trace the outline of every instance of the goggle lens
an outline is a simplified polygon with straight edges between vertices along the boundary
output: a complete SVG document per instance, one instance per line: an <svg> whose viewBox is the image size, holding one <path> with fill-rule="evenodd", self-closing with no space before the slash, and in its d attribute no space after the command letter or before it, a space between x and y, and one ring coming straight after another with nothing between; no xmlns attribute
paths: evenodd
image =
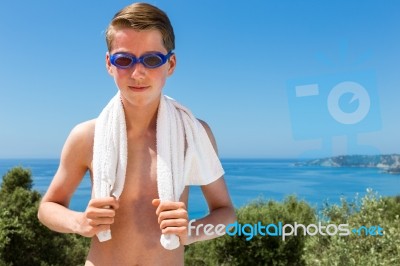
<svg viewBox="0 0 400 266"><path fill-rule="evenodd" d="M115 58L114 64L117 66L125 67L129 67L132 63L132 59L128 57L122 56Z"/></svg>
<svg viewBox="0 0 400 266"><path fill-rule="evenodd" d="M148 55L143 57L143 64L146 66L153 67L157 67L162 65L163 64L163 60L157 55Z"/></svg>

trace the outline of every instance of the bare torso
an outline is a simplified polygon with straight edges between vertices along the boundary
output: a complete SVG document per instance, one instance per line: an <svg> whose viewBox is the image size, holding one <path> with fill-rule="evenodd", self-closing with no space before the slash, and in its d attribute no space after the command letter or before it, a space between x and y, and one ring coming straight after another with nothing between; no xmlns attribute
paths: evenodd
<svg viewBox="0 0 400 266"><path fill-rule="evenodd" d="M156 208L151 204L152 200L158 198L157 188L156 161L156 152L155 135L153 133L146 136L138 137L128 136L128 165L124 189L120 198L119 204L119 208L116 212L114 224L111 227L112 239L105 242L99 242L97 237L93 237L87 260L85 265L177 265L183 265L184 247L182 246L175 250L170 251L163 248L160 243L161 230L157 221ZM187 204L188 192L188 188L186 188L180 199Z"/></svg>

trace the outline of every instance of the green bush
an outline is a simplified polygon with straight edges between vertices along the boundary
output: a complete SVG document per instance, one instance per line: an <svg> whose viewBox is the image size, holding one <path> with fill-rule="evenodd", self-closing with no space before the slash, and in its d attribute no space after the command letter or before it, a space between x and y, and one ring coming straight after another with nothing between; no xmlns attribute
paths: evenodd
<svg viewBox="0 0 400 266"><path fill-rule="evenodd" d="M325 224L349 224L350 229L362 226L379 226L384 229L384 236L358 235L352 233L347 236L325 236L321 235L307 236L300 234L288 237L284 240L279 236L254 236L249 242L246 235L224 236L219 238L190 245L185 249L185 265L192 265L379 265L400 265L400 197L380 197L370 189L366 196L349 201L342 199L341 205L327 205L319 214L307 203L290 196L282 202L257 200L237 210L238 224L256 224L260 221L263 225L280 223L287 224L300 223L306 225L321 222ZM4 175L0 190L0 266L37 265L43 266L52 265L83 265L89 246L89 239L71 234L60 234L51 231L39 223L36 216L41 196L37 191L32 190L31 172L21 167L15 167Z"/></svg>
<svg viewBox="0 0 400 266"><path fill-rule="evenodd" d="M394 197L381 197L369 189L367 194L361 199L357 197L354 201L350 202L342 198L341 205L327 205L319 214L307 204L293 197L289 197L282 203L271 201L256 201L237 210L238 223L243 224L247 223L254 224L260 221L264 224L276 223L280 221L286 224L300 223L305 225L321 223L322 225L333 224L348 224L350 230L362 226L380 226L384 231L383 236L365 235L365 231L358 235L351 232L346 236L333 235L333 236L316 234L315 236L305 236L301 234L289 237L284 241L279 237L257 236L246 242L246 236L225 236L212 240L196 243L187 247L185 253L185 264L190 265L344 265L400 265L400 196Z"/></svg>
<svg viewBox="0 0 400 266"><path fill-rule="evenodd" d="M40 193L31 190L32 184L32 180L30 171L21 167L15 167L9 171L4 175L0 190L0 266L23 265L39 265L43 266L50 265L83 265L89 244L88 239L74 235L56 233L51 231L38 222L37 215L38 207L41 197Z"/></svg>
<svg viewBox="0 0 400 266"><path fill-rule="evenodd" d="M314 237L309 237L306 243L304 258L309 265L400 265L400 197L380 197L370 189L363 198L348 202L343 198L341 206L336 205L328 206L323 210L323 216L326 217L326 223L343 224L349 224L349 229L362 227L379 226L384 229L384 235L380 236L366 235L364 230L358 235L351 232L349 236L324 236L318 235Z"/></svg>
<svg viewBox="0 0 400 266"><path fill-rule="evenodd" d="M203 242L198 242L187 247L185 253L185 264L190 265L305 265L305 261L302 258L305 241L305 236L301 235L287 237L284 241L278 236L262 236L258 235L247 242L245 235L237 236L239 235L231 236L226 235L219 238ZM238 223L243 224L257 224L259 220L263 225L270 224L276 224L281 221L284 224L294 224L294 222L305 224L315 223L315 211L306 202L297 200L294 196L290 196L282 203L273 201L257 200L237 210Z"/></svg>

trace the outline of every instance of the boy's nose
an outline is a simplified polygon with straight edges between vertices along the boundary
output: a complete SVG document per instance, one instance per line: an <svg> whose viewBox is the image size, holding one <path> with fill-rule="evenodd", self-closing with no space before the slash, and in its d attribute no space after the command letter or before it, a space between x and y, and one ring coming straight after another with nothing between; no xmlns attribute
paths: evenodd
<svg viewBox="0 0 400 266"><path fill-rule="evenodd" d="M135 79L137 79L139 77L143 77L145 75L146 71L146 70L143 64L142 64L138 62L138 63L135 64L132 68L132 72L131 77Z"/></svg>

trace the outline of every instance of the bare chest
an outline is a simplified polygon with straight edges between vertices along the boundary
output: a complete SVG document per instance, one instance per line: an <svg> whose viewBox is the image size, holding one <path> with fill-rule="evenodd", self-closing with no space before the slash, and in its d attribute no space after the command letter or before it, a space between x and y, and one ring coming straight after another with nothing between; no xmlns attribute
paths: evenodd
<svg viewBox="0 0 400 266"><path fill-rule="evenodd" d="M158 197L157 188L157 154L155 141L147 140L139 143L132 141L128 148L128 160L124 188L120 200L122 207L125 203L129 205L137 203L151 203L151 200Z"/></svg>
<svg viewBox="0 0 400 266"><path fill-rule="evenodd" d="M156 209L152 204L152 200L158 198L157 183L157 154L155 141L149 140L139 142L133 141L129 141L128 152L128 161L125 181L123 191L119 200L119 207L116 212L114 223L111 227L112 235L112 240L102 244L98 243L96 239L93 243L89 255L90 260L98 261L100 265L119 264L115 261L119 261L121 265L129 265L133 262L145 265L157 265L156 261L171 262L163 265L179 265L183 264L183 247L174 252L166 251L160 244L160 240L161 232L156 214ZM188 190L183 193L182 200L187 203Z"/></svg>

